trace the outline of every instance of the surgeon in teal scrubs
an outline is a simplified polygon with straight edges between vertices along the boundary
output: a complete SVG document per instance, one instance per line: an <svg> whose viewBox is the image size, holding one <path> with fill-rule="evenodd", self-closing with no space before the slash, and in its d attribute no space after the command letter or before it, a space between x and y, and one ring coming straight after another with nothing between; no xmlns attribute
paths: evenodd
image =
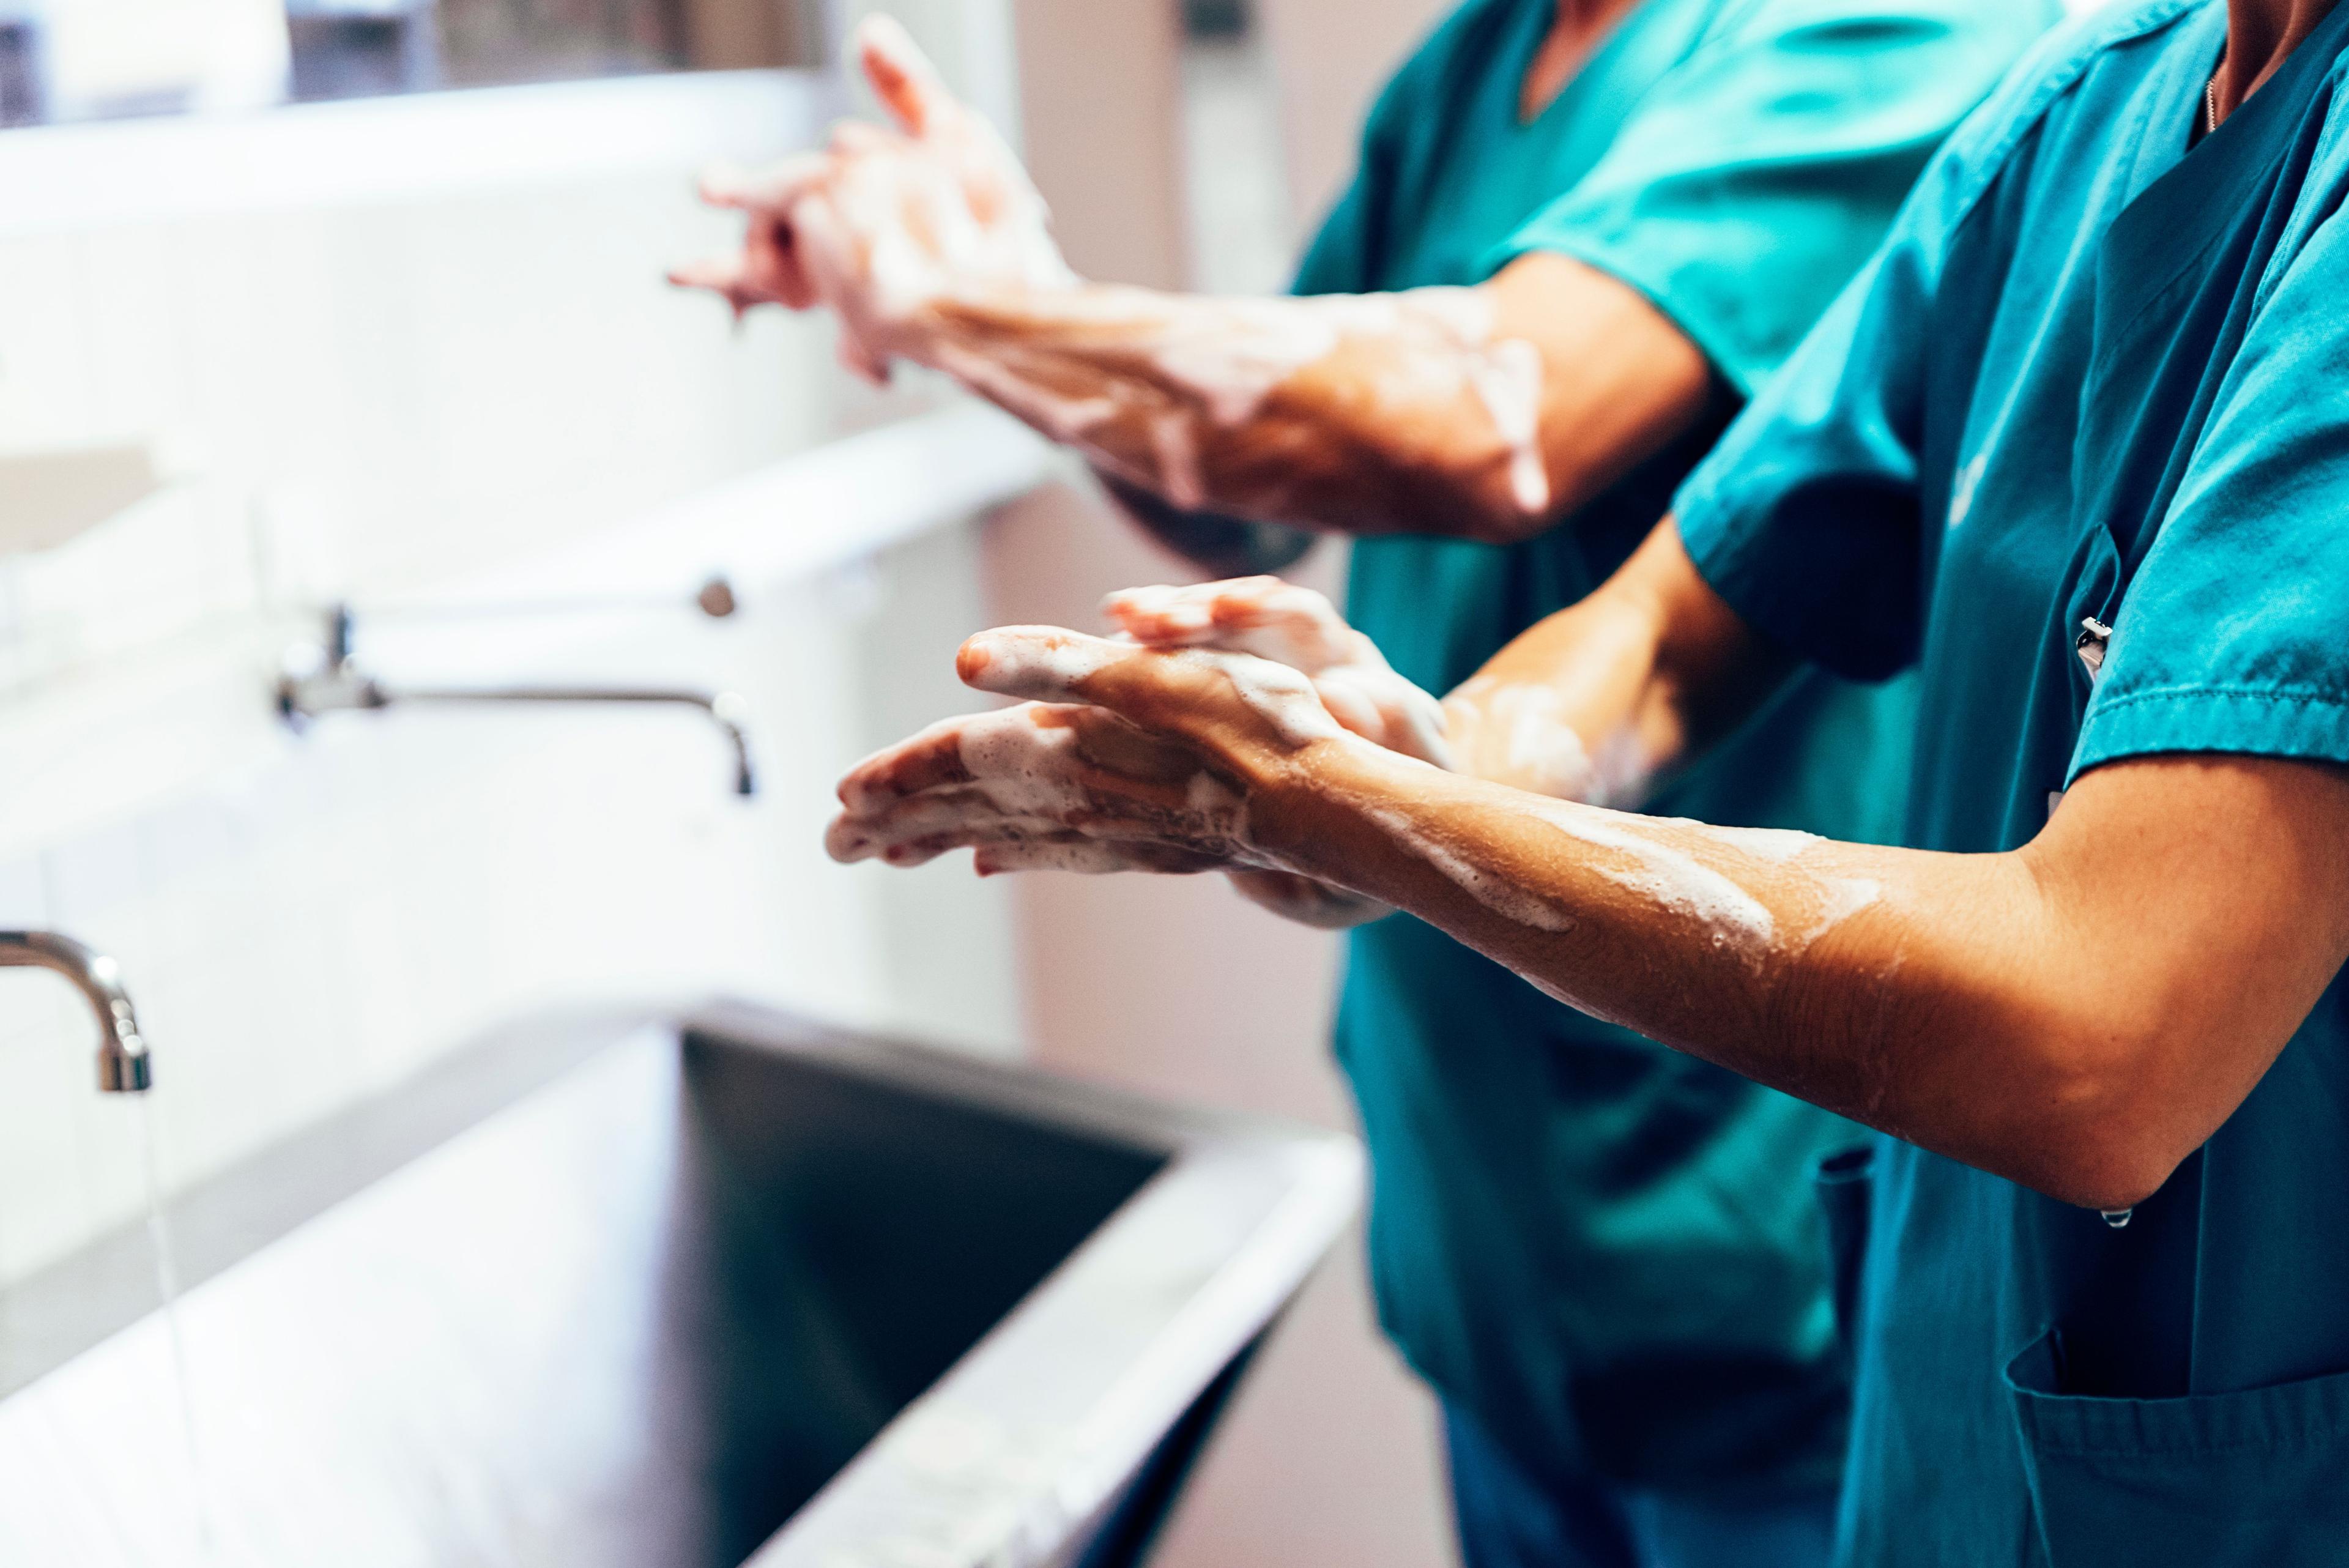
<svg viewBox="0 0 2349 1568"><path fill-rule="evenodd" d="M2057 14L2048 0L1468 0L1402 68L1370 118L1358 175L1299 268L1299 295L1381 297L1379 310L1185 298L1085 285L1058 259L1023 174L890 27L861 37L863 63L896 130L853 131L828 154L711 190L752 217L745 253L681 275L735 301L833 308L850 363L875 372L900 359L941 369L1088 453L1148 527L1211 569L1270 569L1294 558L1310 535L1268 521L1353 534L1352 612L1411 681L1444 691L1541 617L1583 597L1622 562L1688 472L1871 252L1930 151ZM1559 1005L1430 925L1394 916L1354 935L1338 1034L1373 1155L1371 1262L1383 1324L1443 1399L1464 1543L1470 1565L1816 1563L1824 1556L1849 1406L1808 1166L1861 1135L1846 1122ZM1657 812L1887 840L1899 826L1910 693L1811 675L1713 763L1648 794ZM1485 400L1395 391L1505 370L1509 344L1539 354L1521 450L1509 450ZM1242 889L1289 915L1337 927L1384 911L1244 876ZM1481 346L1444 324L1466 310L1489 313ZM1257 585L1268 622L1298 596Z"/></svg>
<svg viewBox="0 0 2349 1568"><path fill-rule="evenodd" d="M1066 831L1181 871L1217 863L1274 868L1406 908L1578 1007L1880 1129L1852 1322L1859 1376L1837 1556L1853 1568L1995 1564L2313 1568L2349 1562L2349 8L2319 0L2134 0L2054 35L1938 155L1877 258L1679 494L1676 513L1598 593L1518 639L1467 692L1547 688L1592 752L1615 746L1649 771L1685 767L1759 711L1806 661L1861 680L1920 673L1917 774L1899 848L1757 834L1559 804L1379 749L1334 724L1320 691L1250 661L1026 628L981 634L961 657L971 683L1044 705L1018 711L1087 763ZM913 741L854 774L834 845L886 846L938 805L945 732ZM1178 812L1164 792L1190 766L1233 792ZM970 810L954 836L988 854L1015 826ZM1506 1049L1464 1037L1457 1056Z"/></svg>

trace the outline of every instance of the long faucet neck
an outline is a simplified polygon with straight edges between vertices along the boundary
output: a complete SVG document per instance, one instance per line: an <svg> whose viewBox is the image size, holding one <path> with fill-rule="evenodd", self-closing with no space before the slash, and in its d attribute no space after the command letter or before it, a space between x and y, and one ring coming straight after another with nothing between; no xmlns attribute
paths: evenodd
<svg viewBox="0 0 2349 1568"><path fill-rule="evenodd" d="M106 1093L142 1093L151 1086L151 1067L147 1044L140 1032L133 1004L122 986L115 961L67 936L47 931L0 930L0 967L36 967L49 970L65 978L81 993L98 1021L101 1036L98 1054L99 1086Z"/></svg>

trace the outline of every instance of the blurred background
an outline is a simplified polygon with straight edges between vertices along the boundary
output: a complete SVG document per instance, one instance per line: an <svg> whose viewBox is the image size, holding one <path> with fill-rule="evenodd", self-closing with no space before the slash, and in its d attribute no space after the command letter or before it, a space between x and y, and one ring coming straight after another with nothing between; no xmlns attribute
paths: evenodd
<svg viewBox="0 0 2349 1568"><path fill-rule="evenodd" d="M832 867L818 843L838 773L869 748L972 703L951 680L950 650L972 628L1014 620L1089 625L1104 590L1183 574L1108 518L1090 483L1014 426L926 380L875 393L836 369L825 324L768 314L734 327L716 303L664 288L667 265L728 245L735 225L691 199L698 168L809 146L855 99L830 62L862 6L848 0L0 0L0 926L67 929L121 961L159 1054L161 1183L178 1190L413 1075L515 1017L550 1007L727 993L1176 1097L1346 1125L1347 1101L1324 1053L1336 948L1246 907L1215 880L973 879L962 859L897 876ZM1369 95L1439 7L1430 0L892 0L950 79L1023 147L1075 266L1095 278L1224 292L1272 291L1345 174ZM1352 1242L1288 1317L1188 1494L1158 1561L1174 1566L1444 1562L1431 1409L1375 1334ZM87 1012L47 984L0 983L0 1291L137 1220L143 1200L132 1127L88 1090ZM407 681L682 683L743 693L762 793L734 799L719 735L691 712L490 710L332 715L296 735L270 710L266 673L347 601L369 669ZM719 572L741 607L715 620L691 601ZM1326 545L1304 570L1326 586L1341 564Z"/></svg>

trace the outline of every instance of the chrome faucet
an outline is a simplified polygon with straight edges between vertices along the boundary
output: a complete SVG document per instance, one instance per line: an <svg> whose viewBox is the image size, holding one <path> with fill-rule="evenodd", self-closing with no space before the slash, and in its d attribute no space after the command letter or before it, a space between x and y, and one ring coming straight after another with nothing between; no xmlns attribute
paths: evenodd
<svg viewBox="0 0 2349 1568"><path fill-rule="evenodd" d="M100 1091L111 1094L143 1093L151 1086L150 1059L131 1001L123 989L116 961L68 937L47 931L0 930L0 967L39 967L59 973L81 993L98 1017L101 1036L97 1056Z"/></svg>
<svg viewBox="0 0 2349 1568"><path fill-rule="evenodd" d="M277 685L276 701L281 718L297 731L328 711L378 711L399 704L583 703L685 707L702 711L727 739L733 764L733 794L747 797L756 794L746 701L738 694L669 688L557 687L411 688L391 686L366 672L353 655L355 618L348 605L331 607L321 644L299 646L290 653Z"/></svg>

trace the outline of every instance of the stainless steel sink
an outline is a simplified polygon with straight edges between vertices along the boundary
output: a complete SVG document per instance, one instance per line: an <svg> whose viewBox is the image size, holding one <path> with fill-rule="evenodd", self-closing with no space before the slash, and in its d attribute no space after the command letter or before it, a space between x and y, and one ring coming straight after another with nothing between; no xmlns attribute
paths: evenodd
<svg viewBox="0 0 2349 1568"><path fill-rule="evenodd" d="M1248 1354L1355 1210L1361 1165L1351 1140L1285 1125L1170 1110L1039 1075L728 1006L677 1022L559 1021L493 1043L189 1195L172 1215L191 1283L177 1312L195 1432L191 1463L171 1344L135 1234L115 1238L0 1298L0 1563L56 1568L191 1563L332 1568L914 1568L1137 1562Z"/></svg>

